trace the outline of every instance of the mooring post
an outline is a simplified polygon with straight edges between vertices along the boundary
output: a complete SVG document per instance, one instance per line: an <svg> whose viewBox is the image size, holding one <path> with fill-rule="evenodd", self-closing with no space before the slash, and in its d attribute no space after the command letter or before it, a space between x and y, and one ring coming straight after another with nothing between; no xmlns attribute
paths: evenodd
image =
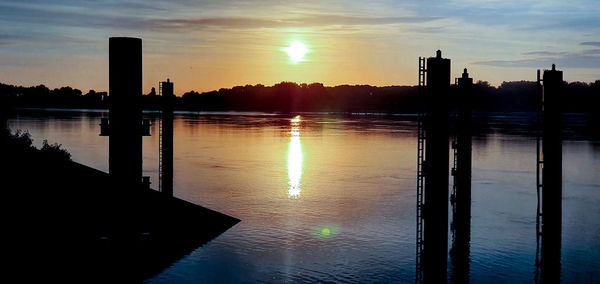
<svg viewBox="0 0 600 284"><path fill-rule="evenodd" d="M109 118L101 121L101 136L109 136L109 174L115 182L129 186L136 186L142 183L142 136L149 136L149 123L142 120L141 96L142 92L142 40L138 38L118 37L109 38Z"/></svg>
<svg viewBox="0 0 600 284"><path fill-rule="evenodd" d="M162 140L161 149L160 149L162 158L160 167L161 173L161 192L169 196L173 196L173 177L174 163L173 159L174 147L173 137L174 133L173 124L174 115L173 111L174 97L174 84L168 78L166 82L161 82L162 96L162 101L163 103L161 120L162 126L161 138Z"/></svg>
<svg viewBox="0 0 600 284"><path fill-rule="evenodd" d="M441 50L437 50L436 57L427 58L427 71L425 100L426 110L424 127L426 139L425 146L425 180L424 241L423 262L423 282L438 283L446 282L447 271L448 245L447 241L448 235L448 191L449 161L448 98L450 83L450 59L442 58Z"/></svg>
<svg viewBox="0 0 600 284"><path fill-rule="evenodd" d="M454 207L452 221L452 225L454 237L452 247L450 252L453 270L451 276L452 281L456 283L467 283L469 279L470 232L471 206L471 178L472 156L472 117L473 95L473 79L469 77L466 67L461 78L457 78L457 90L456 97L457 103L456 140L454 145L456 153L455 157L456 167L453 173L455 176L455 192Z"/></svg>
<svg viewBox="0 0 600 284"><path fill-rule="evenodd" d="M560 262L561 255L562 213L562 104L561 99L562 95L563 75L562 71L556 70L554 63L551 70L544 70L543 77L542 147L543 164L542 173L542 237L541 260L541 278L542 282L550 282L559 281L561 265Z"/></svg>

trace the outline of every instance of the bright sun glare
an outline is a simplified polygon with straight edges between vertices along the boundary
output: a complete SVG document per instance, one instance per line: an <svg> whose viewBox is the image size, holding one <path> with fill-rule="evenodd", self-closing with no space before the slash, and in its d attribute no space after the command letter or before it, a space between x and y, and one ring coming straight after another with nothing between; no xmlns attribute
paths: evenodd
<svg viewBox="0 0 600 284"><path fill-rule="evenodd" d="M295 41L291 42L289 47L285 48L285 50L288 54L293 62L298 62L303 60L304 56L307 52L307 49L304 44L299 41Z"/></svg>
<svg viewBox="0 0 600 284"><path fill-rule="evenodd" d="M302 174L302 164L303 156L300 138L301 117L299 115L290 120L291 129L290 134L290 140L288 154L288 173L289 183L288 196L295 199L299 198L301 191L301 184L300 182Z"/></svg>

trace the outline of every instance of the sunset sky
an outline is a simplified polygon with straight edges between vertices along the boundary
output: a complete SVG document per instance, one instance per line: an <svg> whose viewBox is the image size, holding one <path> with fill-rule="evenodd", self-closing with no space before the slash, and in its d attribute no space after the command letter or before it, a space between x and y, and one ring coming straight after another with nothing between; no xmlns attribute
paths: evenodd
<svg viewBox="0 0 600 284"><path fill-rule="evenodd" d="M303 83L321 82L327 85L351 84L390 85L413 85L417 83L417 57L433 56L436 49L442 49L444 57L452 58L452 77L458 77L464 67L468 68L475 80L485 80L496 86L503 81L535 80L537 68L549 68L552 63L565 72L565 80L590 82L600 78L600 6L597 0L544 1L512 0L397 1L316 1L308 3L301 1L223 1L219 0L197 1L178 0L164 1L139 0L121 1L57 0L24 1L1 0L0 5L0 82L25 86L43 84L52 88L69 85L86 92L90 89L104 91L108 89L108 38L112 36L130 36L143 38L144 92L168 77L175 82L175 92L179 95L189 90L206 91L238 85L255 84L271 85L283 81ZM302 61L294 62L285 50L294 41L301 42L308 49Z"/></svg>

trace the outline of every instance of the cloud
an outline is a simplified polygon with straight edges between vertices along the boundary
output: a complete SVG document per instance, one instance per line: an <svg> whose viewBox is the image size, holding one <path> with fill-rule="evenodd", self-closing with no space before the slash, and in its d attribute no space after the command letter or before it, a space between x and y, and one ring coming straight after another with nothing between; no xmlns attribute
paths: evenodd
<svg viewBox="0 0 600 284"><path fill-rule="evenodd" d="M600 49L589 49L591 50L586 50L582 51L583 54L592 55L600 55Z"/></svg>
<svg viewBox="0 0 600 284"><path fill-rule="evenodd" d="M600 18L595 14L591 15L577 14L574 15L569 14L554 18L550 21L547 19L539 17L531 16L527 19L522 19L522 24L519 29L526 31L548 31L571 30L580 32L583 31L593 31L598 29L596 27L600 26Z"/></svg>
<svg viewBox="0 0 600 284"><path fill-rule="evenodd" d="M209 26L227 28L282 28L305 27L344 26L373 25L381 25L405 23L418 23L434 21L442 18L429 16L421 17L369 17L327 14L311 14L298 17L278 19L276 18L267 19L263 18L241 17L216 17L194 18L156 19L149 20L148 24L154 28L165 29L184 29L205 27Z"/></svg>
<svg viewBox="0 0 600 284"><path fill-rule="evenodd" d="M600 25L599 9L596 0L572 0L568 2L562 1L533 1L511 0L446 0L444 1L417 1L419 4L397 4L400 8L404 6L421 15L435 15L460 20L468 25L475 24L484 27L494 27L505 28L509 30L529 32L542 30L546 31L563 31L568 30L580 33L584 31L597 32ZM408 3L411 1L389 1L399 3Z"/></svg>
<svg viewBox="0 0 600 284"><path fill-rule="evenodd" d="M581 43L580 44L580 45L589 46L591 46L600 47L600 42L583 42Z"/></svg>
<svg viewBox="0 0 600 284"><path fill-rule="evenodd" d="M555 63L560 68L575 68L596 69L600 68L600 53L590 53L586 51L576 53L567 53L563 55L543 57L527 59L507 60L493 60L473 62L473 64L490 66L501 67L516 67L539 68L548 67Z"/></svg>
<svg viewBox="0 0 600 284"><path fill-rule="evenodd" d="M0 45L13 44L18 41L23 40L25 40L29 38L29 36L13 34L0 34Z"/></svg>
<svg viewBox="0 0 600 284"><path fill-rule="evenodd" d="M513 60L491 60L474 62L474 64L501 67L529 67L538 68L548 66L555 63L558 66L569 68L577 68L600 69L600 49L587 49L576 52L552 51L534 51L521 53L523 55L530 56L534 56L534 58L525 58ZM579 45L600 47L600 42L583 42Z"/></svg>
<svg viewBox="0 0 600 284"><path fill-rule="evenodd" d="M419 33L429 34L442 33L446 30L446 28L442 26L433 26L427 27L421 26L417 26L412 28L411 29L411 30L416 32Z"/></svg>
<svg viewBox="0 0 600 284"><path fill-rule="evenodd" d="M567 52L562 52L544 51L534 51L530 52L521 53L524 55L530 55L547 56L567 55Z"/></svg>
<svg viewBox="0 0 600 284"><path fill-rule="evenodd" d="M47 28L60 26L79 27L103 27L126 28L142 28L144 24L142 18L133 16L124 16L117 13L103 13L89 9L62 9L55 8L51 9L44 6L36 7L21 5L0 4L0 14L2 21L8 24L21 26L25 24L32 24L43 25Z"/></svg>
<svg viewBox="0 0 600 284"><path fill-rule="evenodd" d="M58 30L64 27L90 28L100 30L124 30L162 32L187 32L210 27L214 28L229 29L294 28L323 27L332 28L417 23L432 22L443 18L435 16L366 16L350 14L315 13L291 13L287 16L259 15L250 17L245 15L239 16L232 15L224 16L217 16L214 11L201 17L185 16L178 12L174 13L155 13L166 8L158 4L153 5L135 2L131 2L118 6L111 1L107 7L100 7L94 2L74 3L66 1L54 6L42 3L37 4L12 2L0 3L0 23L24 27L28 25L41 26Z"/></svg>

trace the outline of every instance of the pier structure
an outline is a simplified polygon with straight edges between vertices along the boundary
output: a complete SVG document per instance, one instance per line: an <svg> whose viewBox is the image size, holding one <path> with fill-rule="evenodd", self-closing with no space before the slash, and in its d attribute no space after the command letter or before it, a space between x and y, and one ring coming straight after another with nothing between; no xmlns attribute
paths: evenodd
<svg viewBox="0 0 600 284"><path fill-rule="evenodd" d="M101 119L101 136L109 136L109 174L115 182L131 185L144 183L149 187L149 177L142 177L142 136L150 136L150 124L148 120L142 120L141 98L142 94L142 40L138 38L122 37L111 37L109 41L109 117Z"/></svg>
<svg viewBox="0 0 600 284"><path fill-rule="evenodd" d="M167 81L159 82L159 93L162 97L162 102L161 117L159 127L159 191L169 196L173 196L173 180L174 160L173 162L174 145L173 134L174 136L173 125L173 121L174 115L173 111L174 107L174 84L168 78Z"/></svg>
<svg viewBox="0 0 600 284"><path fill-rule="evenodd" d="M449 121L448 98L450 87L450 59L442 58L442 52L438 50L435 57L419 58L419 84L424 102L424 113L419 115L418 146L417 201L417 282L441 283L446 282L447 276L448 239L448 188L449 166Z"/></svg>
<svg viewBox="0 0 600 284"><path fill-rule="evenodd" d="M537 141L537 180L538 202L537 226L538 252L542 251L540 260L536 262L541 273L537 275L541 283L559 281L560 277L561 264L562 206L562 102L563 72L556 69L554 63L551 70L543 70L543 80L538 69L538 86L540 90L540 110L538 117L541 131ZM541 238L541 250L539 242Z"/></svg>
<svg viewBox="0 0 600 284"><path fill-rule="evenodd" d="M457 106L455 124L455 133L452 145L454 153L454 166L452 169L453 183L451 196L452 210L452 218L451 229L453 237L450 252L450 256L452 263L451 281L455 283L469 283L470 232L471 220L471 183L472 161L472 120L473 98L473 78L470 79L466 67L461 77L456 79L456 91L455 95Z"/></svg>

